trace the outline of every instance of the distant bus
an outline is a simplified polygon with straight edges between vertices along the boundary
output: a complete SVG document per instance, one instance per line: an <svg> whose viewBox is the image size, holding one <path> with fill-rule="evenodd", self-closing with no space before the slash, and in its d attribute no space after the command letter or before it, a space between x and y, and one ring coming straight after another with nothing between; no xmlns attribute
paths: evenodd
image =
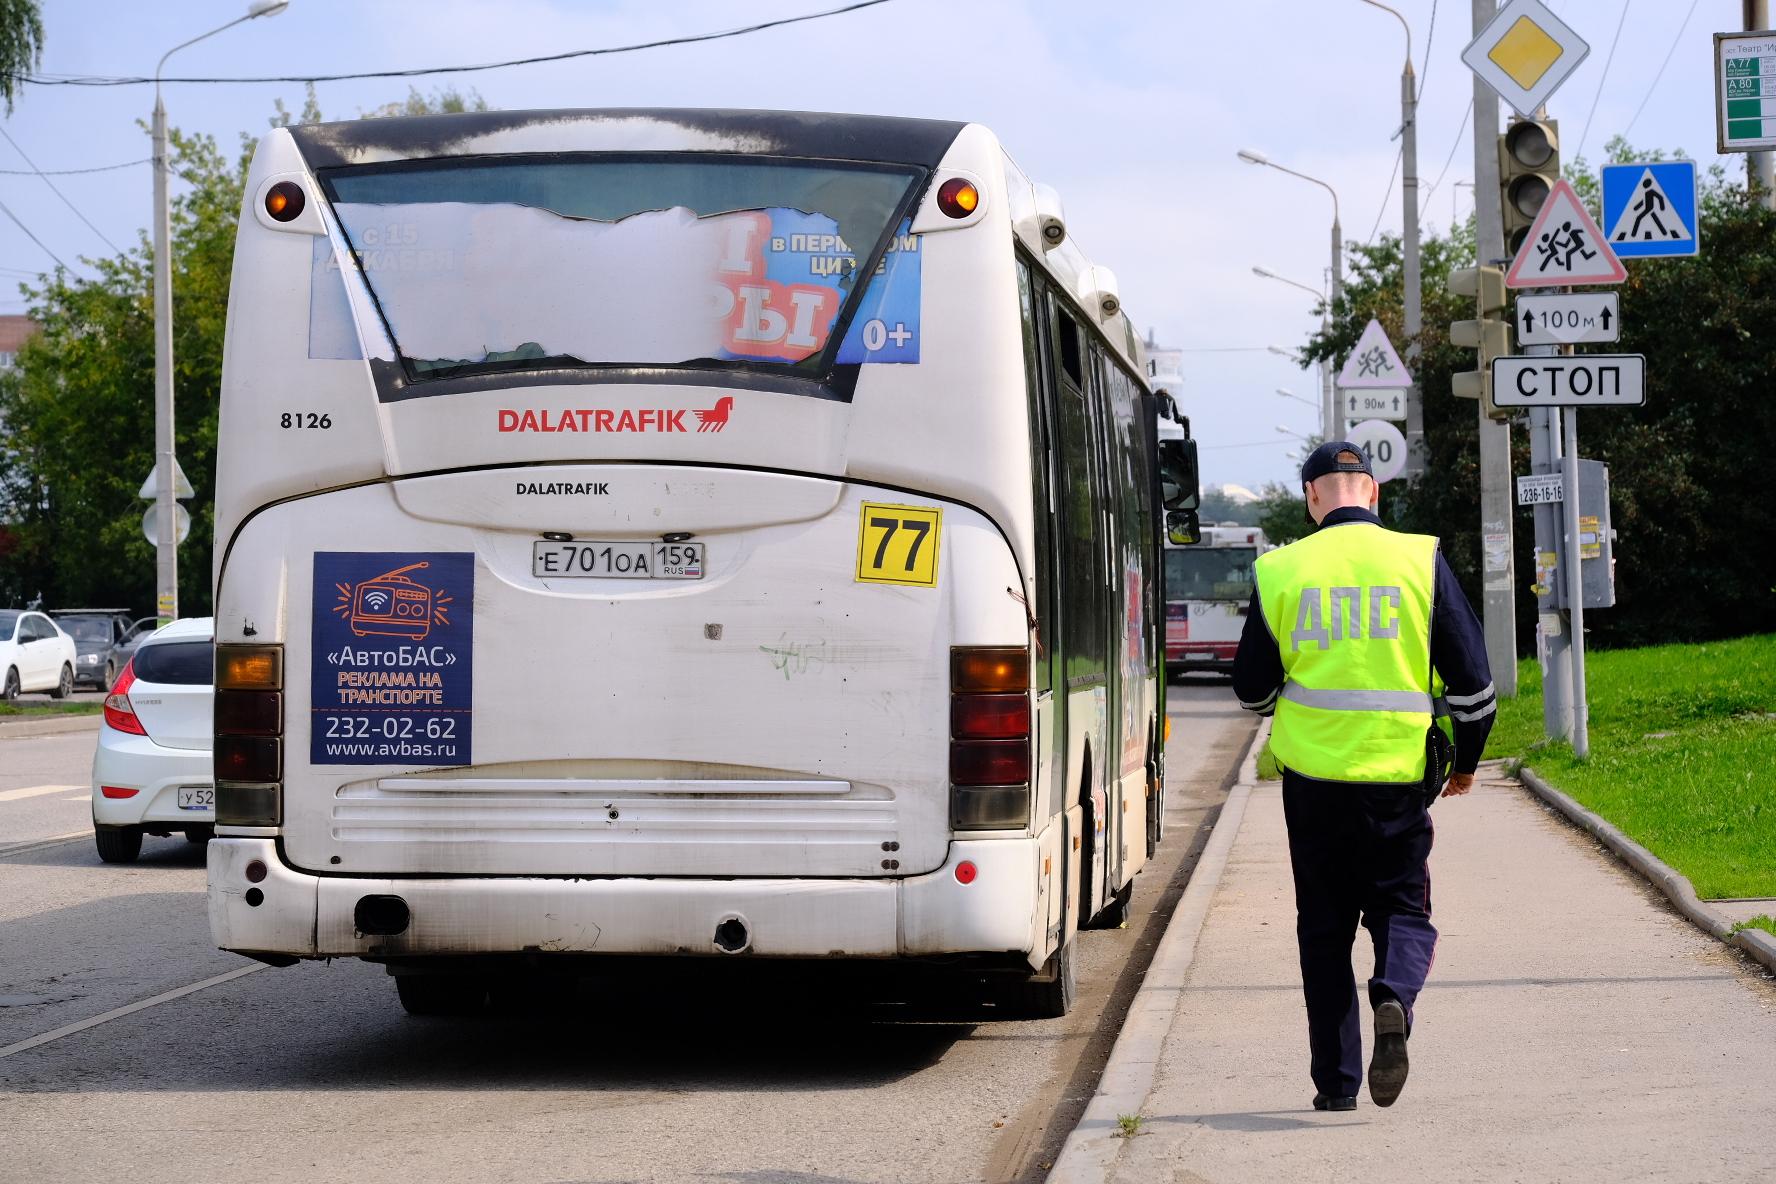
<svg viewBox="0 0 1776 1184"><path fill-rule="evenodd" d="M353 956L386 964L408 1011L443 1014L481 1008L500 976L610 954L927 961L997 983L1013 1011L1053 1017L1072 1003L1077 929L1118 920L1159 837L1164 735L1162 524L1197 496L1188 425L1161 412L1113 278L1079 251L1052 190L1033 185L980 125L846 115L637 110L478 113L277 128L257 146L239 225L222 382L217 505L217 837L209 849L209 911L218 945L269 962Z"/></svg>
<svg viewBox="0 0 1776 1184"><path fill-rule="evenodd" d="M1230 672L1255 585L1255 560L1270 548L1261 528L1231 525L1202 526L1200 542L1186 546L1165 546L1166 656L1168 674L1176 675L1193 671Z"/></svg>

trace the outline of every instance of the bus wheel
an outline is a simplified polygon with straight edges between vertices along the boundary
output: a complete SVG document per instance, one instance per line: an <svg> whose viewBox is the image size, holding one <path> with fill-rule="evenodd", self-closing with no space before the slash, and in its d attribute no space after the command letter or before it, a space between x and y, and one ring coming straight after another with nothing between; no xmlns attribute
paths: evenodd
<svg viewBox="0 0 1776 1184"><path fill-rule="evenodd" d="M1003 1002L1012 1017L1024 1019L1057 1019L1067 1015L1076 999L1077 987L1075 960L1075 941L1069 940L1050 956L1041 971L1027 979L1013 983L1008 988Z"/></svg>
<svg viewBox="0 0 1776 1184"><path fill-rule="evenodd" d="M411 1016L466 1016L479 1014L485 1009L488 998L487 982L476 976L441 974L403 974L394 976L398 995L404 1010Z"/></svg>

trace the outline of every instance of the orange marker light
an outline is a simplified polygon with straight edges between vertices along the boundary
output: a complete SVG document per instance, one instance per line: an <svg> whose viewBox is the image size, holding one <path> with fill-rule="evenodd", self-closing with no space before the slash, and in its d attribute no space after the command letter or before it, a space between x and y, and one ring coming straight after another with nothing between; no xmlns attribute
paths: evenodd
<svg viewBox="0 0 1776 1184"><path fill-rule="evenodd" d="M265 207L268 214L275 220L281 222L290 222L297 218L303 211L306 201L304 193L300 186L292 182L285 181L275 184L267 193L265 199Z"/></svg>
<svg viewBox="0 0 1776 1184"><path fill-rule="evenodd" d="M282 681L282 651L280 646L252 645L218 645L216 651L216 672L215 685L218 690L280 690Z"/></svg>
<svg viewBox="0 0 1776 1184"><path fill-rule="evenodd" d="M972 214L979 206L981 196L973 183L961 178L953 178L943 183L938 192L937 203L943 213L952 218L964 218Z"/></svg>
<svg viewBox="0 0 1776 1184"><path fill-rule="evenodd" d="M978 647L952 649L951 687L954 692L996 692L1025 691L1029 689L1029 653L1023 648Z"/></svg>

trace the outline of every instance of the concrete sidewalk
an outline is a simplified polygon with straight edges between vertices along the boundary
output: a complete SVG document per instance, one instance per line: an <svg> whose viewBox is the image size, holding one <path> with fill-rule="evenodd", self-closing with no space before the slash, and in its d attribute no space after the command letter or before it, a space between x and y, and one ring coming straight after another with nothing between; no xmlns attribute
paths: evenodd
<svg viewBox="0 0 1776 1184"><path fill-rule="evenodd" d="M1076 1133L1099 1154L1064 1156L1055 1177L1125 1182L1354 1181L1371 1184L1473 1181L1768 1181L1776 1178L1776 985L1757 967L1683 921L1639 878L1488 765L1472 794L1436 805L1437 842L1432 861L1434 919L1442 934L1431 982L1418 1002L1410 1083L1393 1109L1378 1109L1364 1092L1355 1114L1320 1114L1311 1110L1305 1024L1293 927L1294 907L1280 789L1274 781L1253 787L1190 964L1136 1135L1123 1140L1106 1166L1105 1130ZM1360 992L1373 958L1361 929L1355 955Z"/></svg>

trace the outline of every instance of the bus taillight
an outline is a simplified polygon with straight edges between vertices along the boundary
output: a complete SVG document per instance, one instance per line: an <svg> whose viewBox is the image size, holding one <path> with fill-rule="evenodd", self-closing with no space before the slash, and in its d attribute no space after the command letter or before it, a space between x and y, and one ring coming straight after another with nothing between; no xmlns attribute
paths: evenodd
<svg viewBox="0 0 1776 1184"><path fill-rule="evenodd" d="M1022 829L1029 821L1031 767L1030 748L1029 655L1027 649L1007 647L958 647L952 651L950 776L952 828L959 830Z"/></svg>
<svg viewBox="0 0 1776 1184"><path fill-rule="evenodd" d="M219 644L216 648L216 680L213 753L216 781L216 824L230 826L276 826L281 822L282 698L282 646Z"/></svg>

